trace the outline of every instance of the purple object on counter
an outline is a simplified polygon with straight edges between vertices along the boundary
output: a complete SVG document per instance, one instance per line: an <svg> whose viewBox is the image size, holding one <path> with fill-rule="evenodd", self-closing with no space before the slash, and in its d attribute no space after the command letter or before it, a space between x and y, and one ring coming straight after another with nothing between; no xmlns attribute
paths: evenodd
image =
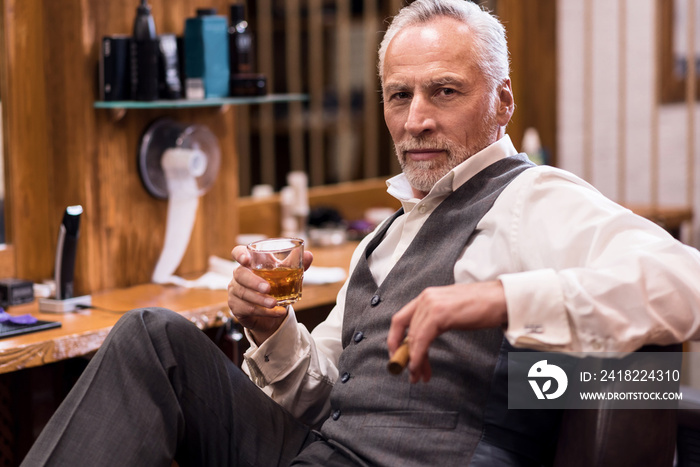
<svg viewBox="0 0 700 467"><path fill-rule="evenodd" d="M0 308L0 323L5 322L9 322L20 325L25 324L32 324L38 322L37 318L36 318L29 314L20 315L16 316L10 314L4 311L4 309Z"/></svg>

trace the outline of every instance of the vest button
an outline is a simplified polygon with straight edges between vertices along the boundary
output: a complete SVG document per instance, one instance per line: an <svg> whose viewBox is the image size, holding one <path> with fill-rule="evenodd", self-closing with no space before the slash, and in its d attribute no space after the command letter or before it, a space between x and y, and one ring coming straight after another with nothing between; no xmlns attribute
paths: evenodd
<svg viewBox="0 0 700 467"><path fill-rule="evenodd" d="M359 331L355 333L354 337L354 341L355 343L359 343L364 337L363 333L360 331Z"/></svg>
<svg viewBox="0 0 700 467"><path fill-rule="evenodd" d="M346 383L350 378L350 374L346 372L341 376L341 381L342 383Z"/></svg>
<svg viewBox="0 0 700 467"><path fill-rule="evenodd" d="M334 420L338 420L340 418L341 412L340 410L335 410L332 414L332 419Z"/></svg>
<svg viewBox="0 0 700 467"><path fill-rule="evenodd" d="M379 295L376 294L371 298L370 303L373 308L374 307L378 305L380 303L381 299Z"/></svg>

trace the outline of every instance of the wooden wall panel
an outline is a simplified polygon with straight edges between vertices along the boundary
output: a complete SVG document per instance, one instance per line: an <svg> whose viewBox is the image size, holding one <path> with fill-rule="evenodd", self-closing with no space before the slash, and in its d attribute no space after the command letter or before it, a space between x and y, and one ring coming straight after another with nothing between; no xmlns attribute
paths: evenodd
<svg viewBox="0 0 700 467"><path fill-rule="evenodd" d="M16 277L15 248L11 245L4 244L0 249L0 277ZM3 99L3 103L6 107L7 102L5 99L8 95L8 79L6 54L0 53L0 99ZM7 30L5 23L7 16L4 8L0 7L0 51L6 50L7 38L6 34ZM0 123L2 130L2 144L0 144L0 150L3 154L7 154L7 123L8 119L4 118ZM8 212L10 208L7 197L7 188L9 188L9 181L0 181L0 183L5 183L4 188L5 195L3 216L3 221L8 220ZM3 171L5 175L8 172L9 162L7 157L2 157ZM11 234L4 224L6 237ZM6 114L7 109L3 110Z"/></svg>
<svg viewBox="0 0 700 467"><path fill-rule="evenodd" d="M527 127L534 127L538 130L543 146L549 151L553 158L549 163L554 166L556 162L556 94L557 90L556 67L556 0L497 0L497 14L506 27L511 57L512 70L511 77L516 107L513 118L507 130L517 148L521 150L522 135Z"/></svg>
<svg viewBox="0 0 700 467"><path fill-rule="evenodd" d="M4 59L5 67L3 93L3 118L7 175L7 216L8 241L14 245L17 276L31 278L44 277L49 270L43 262L51 250L53 237L47 229L51 213L49 202L52 182L50 175L49 153L51 145L48 132L50 116L47 107L47 97L43 79L48 72L43 56L43 47L46 40L46 32L43 28L42 8L40 0L4 0L3 25L5 42Z"/></svg>
<svg viewBox="0 0 700 467"><path fill-rule="evenodd" d="M97 97L97 68L100 40L106 34L129 34L138 2L130 0L104 2L100 0L6 0L4 6L7 43L8 95L6 100L9 156L8 167L11 198L10 239L16 250L17 275L37 281L52 276L55 241L62 212L67 204L82 204L85 209L76 266L77 293L84 293L148 282L160 252L164 236L167 203L150 197L142 186L137 169L136 153L142 133L155 118L168 116L182 122L206 125L217 135L222 151L221 170L213 189L200 200L200 208L190 246L177 273L184 274L202 271L210 254L227 256L238 229L236 202L238 179L234 132L234 112L230 109L204 108L200 109L128 111L122 120L114 121L109 111L94 109L93 104ZM225 0L150 0L158 33L183 33L185 17L194 16L197 7L217 7L220 14L227 15L229 2Z"/></svg>
<svg viewBox="0 0 700 467"><path fill-rule="evenodd" d="M45 32L43 46L43 59L46 65L46 73L43 77L46 99L46 111L48 115L49 172L50 194L48 229L50 236L51 252L43 260L49 259L49 276L53 269L51 259L58 228L65 206L79 204L83 205L84 213L76 267L79 290L90 289L90 283L96 277L93 271L94 265L91 260L100 258L98 254L99 228L96 222L98 211L96 207L94 172L96 149L96 129L95 114L90 102L95 100L97 86L95 71L97 51L91 50L90 44L96 44L89 16L84 15L84 5L77 1L41 2L42 26Z"/></svg>

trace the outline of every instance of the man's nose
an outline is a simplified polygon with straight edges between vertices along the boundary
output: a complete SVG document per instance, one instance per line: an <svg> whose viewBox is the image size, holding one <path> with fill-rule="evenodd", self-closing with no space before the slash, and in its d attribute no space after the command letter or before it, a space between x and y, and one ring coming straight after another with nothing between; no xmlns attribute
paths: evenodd
<svg viewBox="0 0 700 467"><path fill-rule="evenodd" d="M426 132L429 132L435 129L436 123L430 103L425 97L416 94L412 99L404 129L413 136L418 136Z"/></svg>

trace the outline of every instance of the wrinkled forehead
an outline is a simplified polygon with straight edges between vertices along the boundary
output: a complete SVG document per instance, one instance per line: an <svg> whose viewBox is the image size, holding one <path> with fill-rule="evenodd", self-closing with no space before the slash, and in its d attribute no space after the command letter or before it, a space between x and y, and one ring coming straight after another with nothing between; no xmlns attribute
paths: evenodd
<svg viewBox="0 0 700 467"><path fill-rule="evenodd" d="M477 64L474 39L468 26L459 20L447 17L438 17L427 22L404 27L392 39L387 48L382 71L382 81L386 80L388 71L395 70L397 66L407 65L422 66L432 66L437 63L441 63L452 68L468 68L473 71Z"/></svg>

